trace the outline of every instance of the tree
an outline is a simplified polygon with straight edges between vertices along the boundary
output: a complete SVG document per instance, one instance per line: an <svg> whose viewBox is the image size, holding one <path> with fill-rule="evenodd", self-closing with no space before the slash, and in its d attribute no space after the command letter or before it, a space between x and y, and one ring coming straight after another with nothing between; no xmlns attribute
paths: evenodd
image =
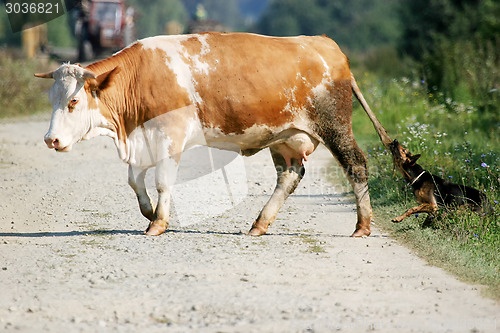
<svg viewBox="0 0 500 333"><path fill-rule="evenodd" d="M142 38L166 33L165 32L167 23L171 21L176 21L182 25L186 25L188 17L187 12L185 8L180 0L128 0L128 4L134 8L136 12L136 22L138 38Z"/></svg>
<svg viewBox="0 0 500 333"><path fill-rule="evenodd" d="M353 0L344 2L324 0L274 0L269 5L258 23L257 31L265 34L281 36L302 34L309 35L317 35L326 34L344 47L357 50L365 50L375 46L387 44L394 44L399 35L398 23L395 7L396 1L370 0Z"/></svg>
<svg viewBox="0 0 500 333"><path fill-rule="evenodd" d="M243 28L243 20L236 0L183 0L184 5L192 17L196 11L196 7L200 4L202 4L207 12L208 16L208 19L212 20L217 21L230 28L234 30L238 30Z"/></svg>
<svg viewBox="0 0 500 333"><path fill-rule="evenodd" d="M500 23L498 19L500 15L500 2L495 0L403 0L400 10L400 15L403 26L403 34L398 46L401 52L409 55L420 63L420 73L427 82L430 90L437 90L443 94L443 100L473 98L481 111L492 108L498 108L497 95L493 93L498 90L500 83Z"/></svg>

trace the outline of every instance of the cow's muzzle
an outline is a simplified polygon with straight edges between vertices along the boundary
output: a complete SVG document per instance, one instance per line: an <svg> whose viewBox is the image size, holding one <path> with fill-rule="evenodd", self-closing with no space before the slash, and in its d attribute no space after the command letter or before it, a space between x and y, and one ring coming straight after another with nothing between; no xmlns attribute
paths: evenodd
<svg viewBox="0 0 500 333"><path fill-rule="evenodd" d="M52 149L53 148L57 149L58 147L59 149L60 142L58 138L53 138L49 136L45 136L44 140L48 148Z"/></svg>
<svg viewBox="0 0 500 333"><path fill-rule="evenodd" d="M58 138L53 138L49 136L45 136L44 140L48 148L53 149L54 149L59 152L66 152L72 149L71 148L70 146L62 147Z"/></svg>

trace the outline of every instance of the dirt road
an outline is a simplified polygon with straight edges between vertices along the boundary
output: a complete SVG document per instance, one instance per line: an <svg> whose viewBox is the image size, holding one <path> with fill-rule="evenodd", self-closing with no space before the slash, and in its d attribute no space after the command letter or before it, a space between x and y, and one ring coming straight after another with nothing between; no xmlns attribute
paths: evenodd
<svg viewBox="0 0 500 333"><path fill-rule="evenodd" d="M481 297L478 288L458 281L438 268L429 266L415 255L375 228L372 236L365 239L348 238L355 225L355 209L352 198L342 193L342 185L331 186L323 174L333 160L324 149L311 156L304 182L287 202L266 236L255 238L244 235L271 192L274 180L269 153L265 151L244 160L244 184L238 184L241 174L236 174L235 179L217 184L185 181L184 198L180 193L173 204L175 211L170 231L159 237L147 237L142 234L148 223L140 214L134 193L127 185L127 166L120 161L112 141L107 138L99 138L76 145L71 153L57 153L47 149L42 140L49 121L28 121L0 125L0 331L41 332L157 332L165 331L180 332L366 332L498 332L500 307L492 301ZM224 195L202 195L218 190L244 201L224 212ZM188 176L194 164L186 160L183 172ZM196 207L211 207L214 212L203 211Z"/></svg>

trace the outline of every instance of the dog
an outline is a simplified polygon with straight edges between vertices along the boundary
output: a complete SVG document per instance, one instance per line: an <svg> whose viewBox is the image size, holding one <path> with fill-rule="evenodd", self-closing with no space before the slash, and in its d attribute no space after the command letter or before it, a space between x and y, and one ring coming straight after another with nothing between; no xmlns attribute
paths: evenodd
<svg viewBox="0 0 500 333"><path fill-rule="evenodd" d="M485 194L474 188L468 186L456 184L447 181L438 176L432 174L424 169L420 165L415 162L422 156L419 154L413 155L406 149L402 147L396 139L389 145L395 167L400 171L415 195L417 201L420 205L409 209L401 215L393 219L392 222L400 222L413 214L422 213L428 213L427 224L432 218L439 207L451 207L466 206L471 208L475 213L480 213L487 209L487 199Z"/></svg>

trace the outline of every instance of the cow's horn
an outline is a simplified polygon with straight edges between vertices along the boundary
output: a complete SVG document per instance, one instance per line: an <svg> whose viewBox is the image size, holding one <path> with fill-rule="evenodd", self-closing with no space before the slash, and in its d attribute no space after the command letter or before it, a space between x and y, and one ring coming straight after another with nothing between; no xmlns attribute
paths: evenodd
<svg viewBox="0 0 500 333"><path fill-rule="evenodd" d="M42 73L35 73L34 76L40 78L53 78L54 71L50 71L52 72Z"/></svg>
<svg viewBox="0 0 500 333"><path fill-rule="evenodd" d="M83 72L83 77L85 80L90 79L96 79L97 77L97 75L91 71L87 69L84 69Z"/></svg>

